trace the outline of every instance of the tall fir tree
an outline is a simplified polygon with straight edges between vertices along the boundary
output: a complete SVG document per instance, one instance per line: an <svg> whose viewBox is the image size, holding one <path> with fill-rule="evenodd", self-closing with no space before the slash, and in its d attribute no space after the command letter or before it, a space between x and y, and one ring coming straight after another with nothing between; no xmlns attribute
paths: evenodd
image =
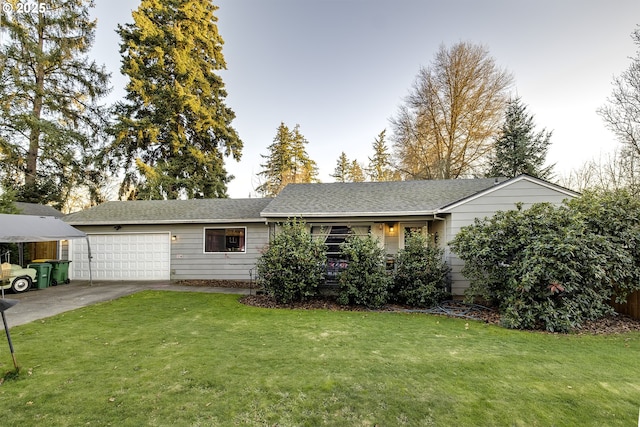
<svg viewBox="0 0 640 427"><path fill-rule="evenodd" d="M508 102L505 112L505 119L498 136L494 142L494 148L490 161L487 176L494 177L502 176L507 177L514 177L521 174L526 174L543 179L550 179L554 165L545 166L546 157L550 144L551 132L544 129L539 132L535 131L534 117L527 112L527 108L518 96Z"/></svg>
<svg viewBox="0 0 640 427"><path fill-rule="evenodd" d="M278 128L272 144L268 148L270 154L261 156L267 161L260 166L264 169L258 175L263 178L263 183L255 190L266 197L274 197L287 185L293 183L303 183L318 182L317 177L318 173L316 162L310 159L306 151L306 146L308 142L301 133L299 125L296 125L292 131L282 121Z"/></svg>
<svg viewBox="0 0 640 427"><path fill-rule="evenodd" d="M264 182L255 190L268 198L277 195L286 185L290 175L290 171L292 167L292 142L291 133L288 127L282 121L277 130L272 144L268 147L269 155L261 155L262 159L266 159L266 163L260 165L263 169L258 175L264 178Z"/></svg>
<svg viewBox="0 0 640 427"><path fill-rule="evenodd" d="M293 160L292 179L294 183L305 183L318 182L318 170L316 162L310 158L306 150L306 146L308 145L308 140L304 137L300 131L300 125L296 124L291 134L293 143Z"/></svg>
<svg viewBox="0 0 640 427"><path fill-rule="evenodd" d="M103 67L90 60L87 55L93 43L96 21L91 19L89 11L94 5L94 0L48 0L30 4L37 7L29 12L4 9L0 16L0 28L4 39L0 46L0 160L0 178L4 187L13 189L17 200L52 205L62 210L71 192L82 186L92 187L97 179L95 172L89 165L106 126L106 111L98 102L109 92L109 75Z"/></svg>
<svg viewBox="0 0 640 427"><path fill-rule="evenodd" d="M353 160L349 160L343 151L337 161L336 167L333 174L331 176L336 179L336 182L364 182L366 179L364 171L361 165L356 159Z"/></svg>
<svg viewBox="0 0 640 427"><path fill-rule="evenodd" d="M226 92L223 80L215 71L227 69L222 52L223 40L219 34L214 13L218 8L209 0L142 0L138 9L133 12L133 23L119 26L117 31L121 38L122 71L129 79L126 89L126 101L117 104L113 143L106 152L106 162L114 172L124 167L124 177L120 190L121 197L137 199L214 198L227 196L227 184L232 178L225 169L224 157L240 160L243 144L231 123L236 114L225 104Z"/></svg>
<svg viewBox="0 0 640 427"><path fill-rule="evenodd" d="M336 182L340 182L344 183L349 181L349 171L351 163L347 157L345 152L343 151L337 161L333 174L329 175L334 178Z"/></svg>
<svg viewBox="0 0 640 427"><path fill-rule="evenodd" d="M382 130L373 143L374 157L369 159L369 164L367 171L371 181L377 182L400 180L398 174L395 174L391 163L391 154L390 154L385 140L386 134L386 130Z"/></svg>
<svg viewBox="0 0 640 427"><path fill-rule="evenodd" d="M361 164L355 159L351 163L347 173L348 181L351 182L362 182L366 181L366 178L364 170Z"/></svg>

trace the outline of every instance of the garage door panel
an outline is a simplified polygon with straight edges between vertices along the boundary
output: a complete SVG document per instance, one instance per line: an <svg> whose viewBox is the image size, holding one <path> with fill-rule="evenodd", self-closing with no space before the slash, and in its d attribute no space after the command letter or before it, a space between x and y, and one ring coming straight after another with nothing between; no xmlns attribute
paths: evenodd
<svg viewBox="0 0 640 427"><path fill-rule="evenodd" d="M170 233L133 233L131 234L88 234L93 258L91 267L94 279L109 280L164 280L170 278ZM85 280L89 280L89 267L87 259L87 247L85 241L74 241L72 249L71 278Z"/></svg>

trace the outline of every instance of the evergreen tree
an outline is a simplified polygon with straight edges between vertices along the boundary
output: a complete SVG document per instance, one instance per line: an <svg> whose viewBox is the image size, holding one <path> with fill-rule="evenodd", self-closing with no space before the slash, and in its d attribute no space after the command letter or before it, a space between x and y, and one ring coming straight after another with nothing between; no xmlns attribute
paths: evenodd
<svg viewBox="0 0 640 427"><path fill-rule="evenodd" d="M108 93L109 76L103 67L88 59L87 55L93 43L96 21L90 19L89 11L94 5L94 0L49 0L36 4L39 8L28 13L4 10L0 15L0 26L4 39L0 47L0 160L0 178L4 187L14 189L16 199L35 203L50 204L61 209L71 191L96 178L95 172L87 166L106 125L104 108L97 104L99 100Z"/></svg>
<svg viewBox="0 0 640 427"><path fill-rule="evenodd" d="M121 39L122 73L128 77L126 100L116 107L117 123L114 130L115 140L106 154L107 163L115 171L124 166L124 177L119 194L139 199L211 198L227 196L227 184L233 177L228 175L224 165L224 157L232 156L236 160L240 159L243 145L231 123L236 114L224 104L226 93L222 79L214 72L227 68L222 52L223 40L219 34L214 13L217 9L210 0L142 0L137 10L132 13L134 22L117 28Z"/></svg>
<svg viewBox="0 0 640 427"><path fill-rule="evenodd" d="M5 214L19 214L19 211L15 204L15 197L14 193L10 190L4 190L0 195L0 213Z"/></svg>
<svg viewBox="0 0 640 427"><path fill-rule="evenodd" d="M369 166L367 171L371 181L376 182L399 180L399 179L394 172L391 163L391 156L385 141L386 130L383 130L374 141L373 145L374 153L373 158L369 158Z"/></svg>
<svg viewBox="0 0 640 427"><path fill-rule="evenodd" d="M362 167L356 159L350 161L344 152L342 152L338 160L334 172L331 176L335 178L337 182L363 182L366 180L364 171Z"/></svg>
<svg viewBox="0 0 640 427"><path fill-rule="evenodd" d="M318 182L318 170L316 162L310 159L306 149L308 142L305 137L301 134L299 125L297 123L292 132L293 161L292 178L292 182L297 183L305 183Z"/></svg>
<svg viewBox="0 0 640 427"><path fill-rule="evenodd" d="M337 182L348 182L349 171L351 164L347 157L345 152L343 151L337 161L336 167L331 175Z"/></svg>
<svg viewBox="0 0 640 427"><path fill-rule="evenodd" d="M348 170L347 178L349 182L362 182L366 181L366 177L363 168L355 158L351 163Z"/></svg>
<svg viewBox="0 0 640 427"><path fill-rule="evenodd" d="M276 195L286 186L292 167L292 148L291 133L288 127L282 121L278 128L272 144L268 147L269 155L261 155L262 158L266 159L266 163L260 166L264 169L258 175L264 177L264 182L255 190L267 197L271 197Z"/></svg>
<svg viewBox="0 0 640 427"><path fill-rule="evenodd" d="M268 198L276 195L287 185L291 183L304 183L317 182L317 167L315 162L309 158L305 147L308 142L301 133L298 125L291 131L282 121L278 128L272 144L268 148L270 154L261 156L267 161L260 166L264 169L258 175L264 178L264 182L255 190Z"/></svg>
<svg viewBox="0 0 640 427"><path fill-rule="evenodd" d="M494 140L494 148L492 157L490 161L488 176L493 177L503 176L508 177L514 177L523 173L543 179L549 179L552 173L553 165L544 166L552 132L548 132L544 129L539 132L535 131L533 116L527 113L526 108L519 97L509 101L505 114L505 120L498 137Z"/></svg>

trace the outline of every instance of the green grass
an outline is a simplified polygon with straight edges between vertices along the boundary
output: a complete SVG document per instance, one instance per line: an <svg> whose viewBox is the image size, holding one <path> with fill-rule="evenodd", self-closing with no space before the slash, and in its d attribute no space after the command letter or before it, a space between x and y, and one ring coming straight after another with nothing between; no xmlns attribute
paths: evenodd
<svg viewBox="0 0 640 427"><path fill-rule="evenodd" d="M17 359L22 368L18 376L7 375L0 389L1 425L6 426L387 426L631 426L637 423L640 404L640 333L611 336L570 336L514 331L476 322L417 314L280 310L270 310L244 306L232 295L148 291L11 329ZM6 343L0 343L0 372L11 372L13 365Z"/></svg>

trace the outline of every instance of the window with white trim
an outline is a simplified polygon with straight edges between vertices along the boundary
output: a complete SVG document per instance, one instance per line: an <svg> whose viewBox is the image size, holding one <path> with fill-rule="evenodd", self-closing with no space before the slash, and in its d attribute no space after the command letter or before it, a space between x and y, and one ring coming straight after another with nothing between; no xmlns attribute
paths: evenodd
<svg viewBox="0 0 640 427"><path fill-rule="evenodd" d="M404 248L406 244L407 239L411 233L419 233L427 237L428 230L428 226L424 224L403 224L404 235L400 243L400 249Z"/></svg>
<svg viewBox="0 0 640 427"><path fill-rule="evenodd" d="M345 242L348 236L353 235L364 237L368 235L370 231L370 225L359 226L337 225L330 225L328 226L313 226L311 229L312 236L323 241L327 248L327 255L330 257L337 257L341 255L340 245Z"/></svg>
<svg viewBox="0 0 640 427"><path fill-rule="evenodd" d="M356 236L365 237L370 233L371 225L354 226L344 225L337 225L318 226L312 226L311 231L313 238L320 240L325 244L327 257L326 272L326 278L329 282L337 280L339 272L345 269L348 264L348 260L344 259L342 255L341 246L349 236Z"/></svg>
<svg viewBox="0 0 640 427"><path fill-rule="evenodd" d="M204 253L212 253L245 252L246 228L242 227L238 228L205 228L204 233Z"/></svg>

